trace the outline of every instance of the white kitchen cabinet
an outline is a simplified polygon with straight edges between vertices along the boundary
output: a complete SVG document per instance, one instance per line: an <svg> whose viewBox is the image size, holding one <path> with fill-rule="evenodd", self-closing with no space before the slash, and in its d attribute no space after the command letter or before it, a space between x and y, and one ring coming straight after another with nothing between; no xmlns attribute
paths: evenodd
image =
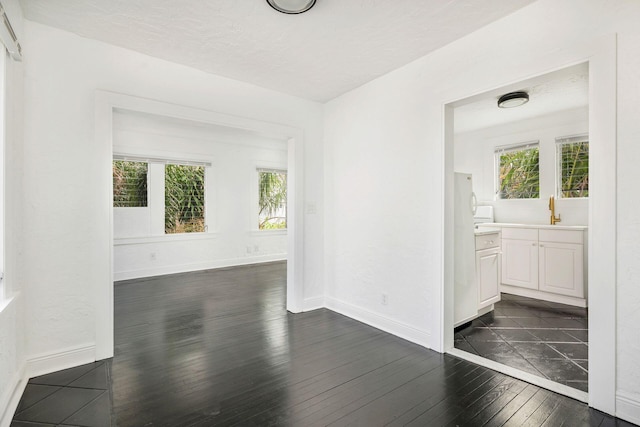
<svg viewBox="0 0 640 427"><path fill-rule="evenodd" d="M519 228L511 226L502 228L502 269L501 290L513 294L586 307L585 235L584 230L578 229L557 229L541 226L537 228L533 227Z"/></svg>
<svg viewBox="0 0 640 427"><path fill-rule="evenodd" d="M473 281L473 286L469 288L467 294L455 294L456 304L454 308L454 326L459 326L493 310L493 304L500 301L501 251L501 239L499 229L494 228L490 230L478 230L475 234L475 266L470 262L471 268L475 267Z"/></svg>
<svg viewBox="0 0 640 427"><path fill-rule="evenodd" d="M538 244L537 240L527 240L505 239L503 237L502 244L503 250L502 273L502 283L519 287L533 289L538 289Z"/></svg>
<svg viewBox="0 0 640 427"><path fill-rule="evenodd" d="M500 235L497 231L496 233L487 234L476 236L476 278L478 289L478 310L492 305L500 300L500 290L501 262Z"/></svg>
<svg viewBox="0 0 640 427"><path fill-rule="evenodd" d="M478 308L480 309L488 306L500 301L500 292L499 288L500 280L500 253L499 249L488 249L476 252L476 273L478 282L479 302Z"/></svg>
<svg viewBox="0 0 640 427"><path fill-rule="evenodd" d="M565 295L580 298L584 298L583 263L583 245L571 243L565 243L545 242L541 241L539 244L539 290L552 293Z"/></svg>

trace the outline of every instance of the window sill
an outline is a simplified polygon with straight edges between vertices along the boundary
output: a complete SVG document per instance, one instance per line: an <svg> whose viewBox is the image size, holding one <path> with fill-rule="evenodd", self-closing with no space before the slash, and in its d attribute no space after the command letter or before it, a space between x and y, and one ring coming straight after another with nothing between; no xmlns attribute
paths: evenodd
<svg viewBox="0 0 640 427"><path fill-rule="evenodd" d="M156 236L133 237L123 238L114 238L114 246L131 245L155 243L167 243L183 241L208 240L218 239L219 233L209 232L205 232L203 233L189 233L171 234Z"/></svg>
<svg viewBox="0 0 640 427"><path fill-rule="evenodd" d="M257 229L259 230L252 230L251 233L252 236L261 236L259 237L276 236L287 235L289 230L285 229L275 229L261 230Z"/></svg>

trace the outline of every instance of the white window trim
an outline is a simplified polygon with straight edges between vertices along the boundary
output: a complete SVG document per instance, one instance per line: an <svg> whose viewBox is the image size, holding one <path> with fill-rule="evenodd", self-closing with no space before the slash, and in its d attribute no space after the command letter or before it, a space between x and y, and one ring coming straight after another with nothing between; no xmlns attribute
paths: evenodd
<svg viewBox="0 0 640 427"><path fill-rule="evenodd" d="M150 163L171 164L193 166L198 166L211 167L213 163L209 162L184 158L160 157L151 157L135 155L119 154L113 153L113 159L116 160Z"/></svg>
<svg viewBox="0 0 640 427"><path fill-rule="evenodd" d="M167 241L198 240L211 236L217 238L218 233L214 226L214 216L212 212L215 201L214 185L213 181L215 176L213 163L208 159L197 159L192 157L188 158L177 156L161 156L138 154L130 154L122 152L114 152L112 155L113 160L120 160L138 162L144 162L150 165L162 165L173 164L191 166L201 166L205 168L205 190L204 199L205 209L205 232L177 233L168 234L164 232L164 225L162 228L162 234L158 231L154 233L154 219L151 220L151 234L132 237L114 237L114 245L121 245L147 243ZM146 207L137 207L137 209L147 209L152 210L152 206L149 202L149 174L148 176L148 203ZM156 221L164 223L164 197L162 197L163 217ZM113 207L112 205L112 209L135 209L136 207Z"/></svg>
<svg viewBox="0 0 640 427"><path fill-rule="evenodd" d="M160 235L148 236L134 237L114 238L114 246L119 246L134 245L154 243L166 243L180 241L211 240L219 238L219 233L215 232L195 232L191 233L181 233Z"/></svg>

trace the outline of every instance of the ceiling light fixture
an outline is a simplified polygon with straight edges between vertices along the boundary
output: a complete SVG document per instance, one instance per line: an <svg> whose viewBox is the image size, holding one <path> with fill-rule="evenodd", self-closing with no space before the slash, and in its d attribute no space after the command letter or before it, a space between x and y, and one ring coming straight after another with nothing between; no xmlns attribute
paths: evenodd
<svg viewBox="0 0 640 427"><path fill-rule="evenodd" d="M498 107L503 108L510 108L517 107L523 105L529 101L529 94L523 91L519 91L517 92L513 92L505 94L500 97L498 101Z"/></svg>
<svg viewBox="0 0 640 427"><path fill-rule="evenodd" d="M267 0L267 3L273 8L278 11L282 13L289 14L300 14L305 12L312 8L315 4L317 0Z"/></svg>

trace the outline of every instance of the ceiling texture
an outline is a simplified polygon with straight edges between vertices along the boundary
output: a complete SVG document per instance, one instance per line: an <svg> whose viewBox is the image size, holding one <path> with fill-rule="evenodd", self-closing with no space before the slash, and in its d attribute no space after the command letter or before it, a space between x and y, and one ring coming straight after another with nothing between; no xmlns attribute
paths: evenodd
<svg viewBox="0 0 640 427"><path fill-rule="evenodd" d="M26 19L159 58L314 101L325 102L444 46L535 1L533 0L317 0L316 7L301 15L285 15L277 12L262 0L20 0Z"/></svg>
<svg viewBox="0 0 640 427"><path fill-rule="evenodd" d="M568 110L588 107L589 97L588 85L589 81L588 63L582 63L539 76L463 100L457 102L454 111L454 129L456 133L462 133L552 114ZM497 103L500 96L511 91L526 91L530 97L529 102L521 106L513 108L498 108Z"/></svg>

